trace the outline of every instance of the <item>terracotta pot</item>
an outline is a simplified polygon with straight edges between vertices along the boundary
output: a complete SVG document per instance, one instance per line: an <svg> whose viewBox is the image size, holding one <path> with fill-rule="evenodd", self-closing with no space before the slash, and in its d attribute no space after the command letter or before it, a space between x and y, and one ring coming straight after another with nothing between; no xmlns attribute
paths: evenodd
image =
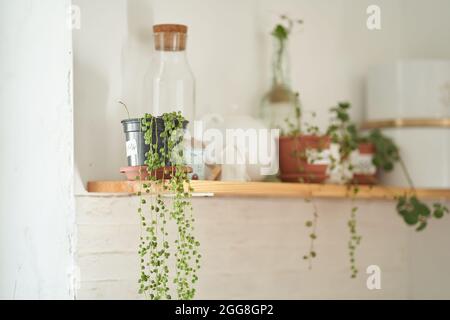
<svg viewBox="0 0 450 320"><path fill-rule="evenodd" d="M146 166L135 166L121 167L120 172L126 174L127 180L132 181L140 180L144 181L149 179L147 178L150 176ZM172 167L168 166L166 167L157 169L150 174L153 176L156 174L156 179L170 179L172 175L172 169L174 170L176 169ZM188 167L184 167L184 170L188 173L192 173L192 168Z"/></svg>
<svg viewBox="0 0 450 320"><path fill-rule="evenodd" d="M377 183L377 172L373 173L375 174L359 174L357 173L353 174L353 182L357 184L364 185L372 185ZM375 146L371 143L360 143L358 146L358 150L360 155L374 155L376 150L375 151Z"/></svg>
<svg viewBox="0 0 450 320"><path fill-rule="evenodd" d="M328 164L314 164L308 163L306 156L306 149L312 149L321 150L329 148L330 144L330 138L327 136L302 135L297 137L279 137L279 152L280 174L280 180L287 182L323 183L328 177L327 172Z"/></svg>

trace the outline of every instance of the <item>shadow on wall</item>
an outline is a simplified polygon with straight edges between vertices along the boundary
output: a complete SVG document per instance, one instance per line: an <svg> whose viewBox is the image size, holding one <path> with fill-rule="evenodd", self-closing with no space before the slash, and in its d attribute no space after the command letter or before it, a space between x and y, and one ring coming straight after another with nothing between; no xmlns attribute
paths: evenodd
<svg viewBox="0 0 450 320"><path fill-rule="evenodd" d="M75 124L75 193L84 193L87 180L121 179L119 168L126 163L122 129L120 121L126 118L126 113L117 101L124 101L128 106L132 118L145 112L142 103L142 86L153 48L152 30L153 22L153 13L150 0L132 0L116 2L97 0L94 6L84 0L79 0L74 3L81 8L81 29L73 31L74 43L74 82ZM109 7L111 14L105 14L104 9ZM118 157L121 153L124 157Z"/></svg>
<svg viewBox="0 0 450 320"><path fill-rule="evenodd" d="M144 79L150 64L154 46L153 35L153 19L150 19L153 15L152 9L148 0L132 1L127 1L127 26L128 32L122 48L121 57L122 77L123 81L122 86L122 97L129 107L132 116L137 116L149 111L144 108L145 104L143 100L143 95Z"/></svg>
<svg viewBox="0 0 450 320"><path fill-rule="evenodd" d="M81 180L81 185L76 185L75 192L81 192L89 179L100 171L97 166L101 165L99 161L108 153L106 149L112 146L104 141L107 124L103 119L106 119L108 96L109 89L107 80L102 74L91 66L78 61L75 56L74 63L74 117L75 143L75 157L76 183Z"/></svg>

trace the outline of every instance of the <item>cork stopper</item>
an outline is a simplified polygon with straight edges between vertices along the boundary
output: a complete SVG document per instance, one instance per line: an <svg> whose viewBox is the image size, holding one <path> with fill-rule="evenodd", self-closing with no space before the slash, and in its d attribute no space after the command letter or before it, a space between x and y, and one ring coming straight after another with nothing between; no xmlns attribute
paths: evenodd
<svg viewBox="0 0 450 320"><path fill-rule="evenodd" d="M155 50L160 51L183 51L186 49L187 31L188 27L186 25L176 24L159 24L153 26L155 45Z"/></svg>

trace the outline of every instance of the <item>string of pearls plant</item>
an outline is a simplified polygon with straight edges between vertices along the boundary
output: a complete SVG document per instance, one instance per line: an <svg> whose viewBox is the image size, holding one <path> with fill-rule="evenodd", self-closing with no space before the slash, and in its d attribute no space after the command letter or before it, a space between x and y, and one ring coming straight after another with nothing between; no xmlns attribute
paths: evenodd
<svg viewBox="0 0 450 320"><path fill-rule="evenodd" d="M194 298L196 290L194 286L198 279L197 273L200 267L201 254L199 252L200 243L194 237L194 220L191 201L192 191L186 169L183 152L182 143L184 127L187 122L181 113L165 113L158 118L146 113L141 126L145 139L145 143L150 146L145 161L148 173L148 181L141 181L142 173L139 178L141 189L138 193L140 203L138 211L141 221L142 231L139 248L140 264L139 292L151 300L172 299L171 282L175 288L177 299L188 300ZM175 223L177 232L172 242L169 231L169 223ZM172 195L170 202L164 194ZM175 247L174 253L170 250ZM151 197L144 197L151 194Z"/></svg>

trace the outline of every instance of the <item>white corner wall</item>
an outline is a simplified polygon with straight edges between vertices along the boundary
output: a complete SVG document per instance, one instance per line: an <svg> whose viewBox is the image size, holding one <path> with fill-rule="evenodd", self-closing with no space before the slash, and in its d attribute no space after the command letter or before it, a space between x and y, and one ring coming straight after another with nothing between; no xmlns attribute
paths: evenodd
<svg viewBox="0 0 450 320"><path fill-rule="evenodd" d="M72 95L72 47L71 30L66 25L66 19L71 0L48 0L44 1L22 0L10 1L0 0L0 166L2 170L0 189L0 299L69 299L74 297L73 282L73 246L74 212L73 179L73 118Z"/></svg>

